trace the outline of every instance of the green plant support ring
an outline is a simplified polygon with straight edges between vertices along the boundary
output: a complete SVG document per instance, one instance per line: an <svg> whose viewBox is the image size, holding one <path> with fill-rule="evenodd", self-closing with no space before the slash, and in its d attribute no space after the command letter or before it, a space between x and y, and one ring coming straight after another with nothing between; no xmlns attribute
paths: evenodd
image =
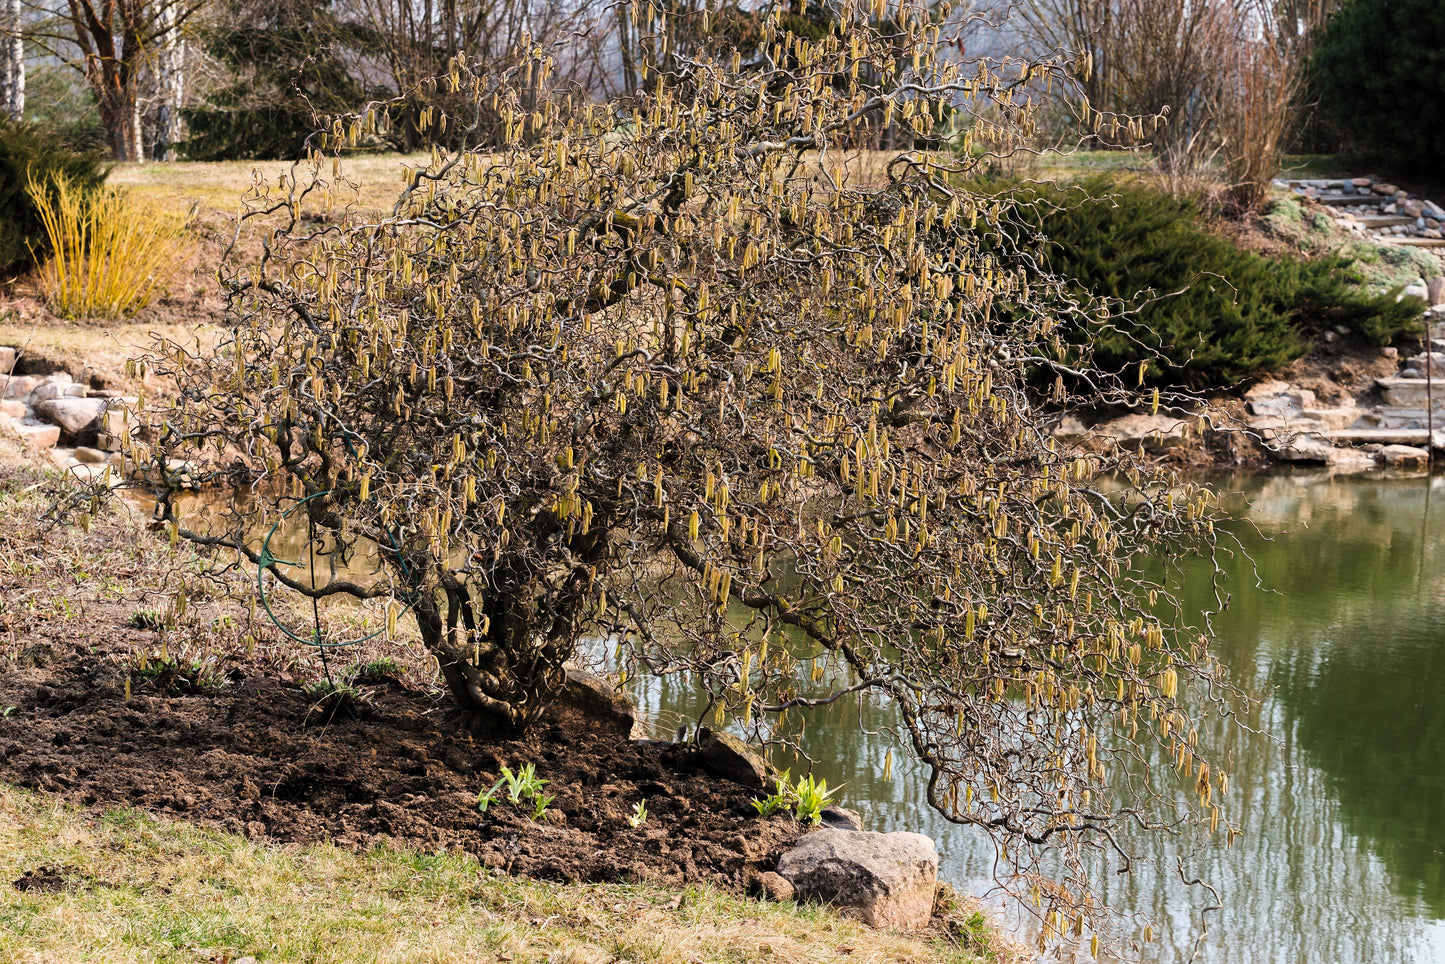
<svg viewBox="0 0 1445 964"><path fill-rule="evenodd" d="M281 622L270 606L265 589L264 572L272 565L277 563L301 567L302 563L279 559L270 553L269 544L277 530L290 514L310 501L330 494L332 490L324 490L301 499L293 506L284 511L268 532L263 542L258 558L257 580L259 597L263 608L270 620L286 636L295 641L322 649L338 648L362 643L381 635L385 630L385 626L372 633L356 639L334 642L325 642L320 639L319 618L310 638L299 636ZM393 550L399 550L393 538ZM403 603L404 608L410 608L410 603Z"/></svg>

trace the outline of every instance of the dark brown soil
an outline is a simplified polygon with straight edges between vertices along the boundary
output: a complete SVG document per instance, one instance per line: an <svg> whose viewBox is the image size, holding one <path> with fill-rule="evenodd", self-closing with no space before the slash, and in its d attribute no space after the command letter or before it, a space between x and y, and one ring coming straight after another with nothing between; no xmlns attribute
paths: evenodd
<svg viewBox="0 0 1445 964"><path fill-rule="evenodd" d="M0 722L0 779L94 807L129 806L275 841L302 843L326 840L357 849L384 842L433 851L444 849L472 853L485 866L544 879L599 881L655 880L670 883L705 881L742 891L800 832L788 817L759 818L748 789L694 770L664 742L628 740L543 721L525 739L486 740L466 736L444 699L394 682L368 687L355 721L343 712L327 723L314 702L293 685L263 675L247 676L233 666L226 686L191 695L132 679L132 697L126 701L119 661L145 632L117 626L109 638L32 647L0 667L0 707L15 707ZM478 812L477 791L492 786L504 764L514 769L531 762L556 798L543 821L533 821L504 800ZM649 818L636 830L625 819L644 798ZM50 878L25 882L34 888L51 885Z"/></svg>

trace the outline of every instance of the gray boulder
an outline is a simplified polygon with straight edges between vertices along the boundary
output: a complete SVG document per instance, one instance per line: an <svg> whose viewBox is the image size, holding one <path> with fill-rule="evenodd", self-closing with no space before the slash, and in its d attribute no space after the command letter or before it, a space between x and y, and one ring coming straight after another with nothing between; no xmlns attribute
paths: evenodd
<svg viewBox="0 0 1445 964"><path fill-rule="evenodd" d="M69 397L86 397L87 391L85 386L66 380L48 380L35 388L29 397L32 404L37 404L41 402Z"/></svg>
<svg viewBox="0 0 1445 964"><path fill-rule="evenodd" d="M35 388L40 384L40 380L34 376L9 374L0 379L0 392L5 398L18 399L28 398Z"/></svg>
<svg viewBox="0 0 1445 964"><path fill-rule="evenodd" d="M1092 434L1098 437L1114 440L1119 444L1131 447L1142 444L1151 451L1160 452L1183 443L1187 437L1191 422L1191 418L1181 418L1160 413L1151 415L1139 414L1126 415L1094 427Z"/></svg>
<svg viewBox="0 0 1445 964"><path fill-rule="evenodd" d="M1411 466L1428 464L1430 460L1430 453L1427 449L1401 444L1391 444L1383 446L1379 453L1381 459L1386 465L1395 466Z"/></svg>
<svg viewBox="0 0 1445 964"><path fill-rule="evenodd" d="M891 833L829 829L809 833L778 860L777 873L793 885L798 899L818 901L859 918L872 927L916 930L927 926L932 914L937 883L938 855L932 840L925 835L905 832Z"/></svg>
<svg viewBox="0 0 1445 964"><path fill-rule="evenodd" d="M580 667L569 665L565 667L566 681L554 705L554 713L563 718L626 739L630 738L637 723L635 710L631 703L606 679Z"/></svg>
<svg viewBox="0 0 1445 964"><path fill-rule="evenodd" d="M820 814L820 820L823 826L841 830L862 831L863 827L861 815L855 811L839 806L831 805L823 808Z"/></svg>
<svg viewBox="0 0 1445 964"><path fill-rule="evenodd" d="M706 727L699 727L692 761L702 769L716 776L733 781L751 789L764 789L770 787L772 770L762 757L741 740L727 733L715 732Z"/></svg>
<svg viewBox="0 0 1445 964"><path fill-rule="evenodd" d="M1445 276L1438 276L1427 280L1426 284L1427 292L1427 300L1431 306L1435 306L1445 304Z"/></svg>
<svg viewBox="0 0 1445 964"><path fill-rule="evenodd" d="M59 426L68 435L78 435L93 427L100 417L106 406L106 399L74 398L60 398L39 403L36 407L36 414L47 421Z"/></svg>

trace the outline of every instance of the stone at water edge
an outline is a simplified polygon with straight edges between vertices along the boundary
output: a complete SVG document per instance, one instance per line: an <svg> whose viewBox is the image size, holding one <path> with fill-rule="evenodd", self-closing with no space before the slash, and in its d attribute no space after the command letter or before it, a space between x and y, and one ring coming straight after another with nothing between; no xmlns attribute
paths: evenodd
<svg viewBox="0 0 1445 964"><path fill-rule="evenodd" d="M1172 448L1184 442L1193 419L1162 414L1153 415L1131 414L1094 426L1091 434L1096 437L1112 439L1118 444L1130 446L1141 443L1154 452Z"/></svg>
<svg viewBox="0 0 1445 964"><path fill-rule="evenodd" d="M762 757L741 740L725 732L715 732L706 727L699 727L697 736L693 762L708 773L730 780L748 788L760 790L769 788L773 773L772 769Z"/></svg>
<svg viewBox="0 0 1445 964"><path fill-rule="evenodd" d="M570 664L564 667L566 681L554 704L554 710L560 716L600 727L611 734L626 739L632 738L638 723L634 706L604 678L582 668Z"/></svg>
<svg viewBox="0 0 1445 964"><path fill-rule="evenodd" d="M1295 390L1287 388L1283 391L1263 396L1250 397L1247 393L1247 407L1252 415L1259 416L1279 417L1296 415L1304 410L1317 407L1317 399L1313 390L1303 389Z"/></svg>
<svg viewBox="0 0 1445 964"><path fill-rule="evenodd" d="M1407 445L1393 444L1384 446L1379 452L1380 459L1387 465L1394 466L1419 465L1428 463L1430 459L1430 452L1425 449Z"/></svg>
<svg viewBox="0 0 1445 964"><path fill-rule="evenodd" d="M862 831L863 827L861 815L850 809L834 805L830 805L822 809L820 813L820 819L823 826L841 830Z"/></svg>
<svg viewBox="0 0 1445 964"><path fill-rule="evenodd" d="M891 833L823 829L808 834L779 858L777 872L792 884L799 899L818 901L857 917L873 927L912 930L927 927L932 914L937 883L938 855L932 840L925 835L905 832Z"/></svg>

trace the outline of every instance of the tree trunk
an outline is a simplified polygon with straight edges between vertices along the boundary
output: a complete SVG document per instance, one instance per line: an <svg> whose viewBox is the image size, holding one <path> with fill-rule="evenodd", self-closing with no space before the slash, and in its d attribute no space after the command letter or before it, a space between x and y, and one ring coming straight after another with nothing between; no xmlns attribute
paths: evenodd
<svg viewBox="0 0 1445 964"><path fill-rule="evenodd" d="M110 144L113 159L117 161L132 161L140 159L140 147L136 119L135 102L133 97L127 98L123 94L106 90L104 97L97 97L97 107Z"/></svg>
<svg viewBox="0 0 1445 964"><path fill-rule="evenodd" d="M24 48L21 27L21 15L20 0L4 0L0 10L0 112L11 119L19 121L23 117L25 100L25 73Z"/></svg>
<svg viewBox="0 0 1445 964"><path fill-rule="evenodd" d="M166 3L159 12L160 37L156 67L159 104L153 158L162 161L176 160L176 145L180 139L180 113L184 92L184 65L185 45L177 20L177 9L175 3Z"/></svg>
<svg viewBox="0 0 1445 964"><path fill-rule="evenodd" d="M629 7L627 3L620 2L615 5L615 14L624 92L634 91L638 85L637 71L632 46Z"/></svg>

